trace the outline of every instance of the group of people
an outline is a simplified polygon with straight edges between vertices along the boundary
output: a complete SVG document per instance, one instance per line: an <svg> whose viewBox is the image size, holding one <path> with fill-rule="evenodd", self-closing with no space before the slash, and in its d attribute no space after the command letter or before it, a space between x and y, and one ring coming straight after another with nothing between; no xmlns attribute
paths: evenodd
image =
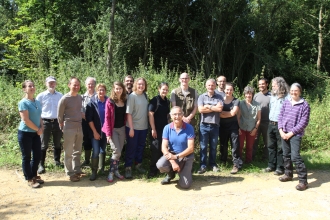
<svg viewBox="0 0 330 220"><path fill-rule="evenodd" d="M162 82L158 88L158 95L149 100L147 93L147 81L143 78L133 79L131 75L126 76L123 83L118 81L114 82L108 98L106 84L96 84L96 78L88 77L85 82L86 93L79 96L80 80L72 76L67 84L70 90L65 96L56 91L56 78L51 76L46 78L47 90L41 93L34 99L35 87L31 80L23 81L24 98L18 103L21 120L18 132L18 139L22 154L22 165L25 178L31 187L36 188L45 182L37 175L45 172L45 159L50 137L53 139L55 164L60 166L61 140L63 135L64 163L65 171L70 181L76 182L86 175L80 168L90 164L92 171L90 181L96 180L98 171L104 173L107 142L111 145L112 153L107 181L112 183L115 177L120 180L132 178L132 167L142 174L146 172L142 165L147 136L149 130L151 156L148 177L155 177L159 172L167 174L160 184L169 184L176 174L180 175L178 185L183 188L190 188L192 181L192 167L194 159L195 131L199 125L200 157L200 167L197 173L202 174L206 172L209 166L214 172L220 172L216 162L217 146L220 138L220 162L226 164L228 157L228 142L230 141L233 166L230 174L236 174L243 166L243 150L245 145L245 163L251 163L256 157L260 135L264 136L263 157L268 160L268 167L264 170L282 176L278 179L283 182L292 180L294 162L298 173L299 183L296 187L297 190L305 190L308 186L306 168L300 154L301 139L308 123L310 110L307 102L301 97L302 89L298 83L293 83L290 89L282 77L277 77L272 80L272 91L268 92L268 81L264 78L259 80L259 93L255 94L251 86L244 87L244 100L239 100L233 96L234 84L226 82L225 76L219 76L217 80L209 79L205 82L206 92L199 95L196 90L189 86L190 76L186 73L182 73L179 78L180 86L171 91L170 99L167 98L169 87L168 83ZM125 175L121 175L118 168L125 140ZM85 152L84 162L80 164L82 145ZM195 116L198 110L200 114L199 124Z"/></svg>

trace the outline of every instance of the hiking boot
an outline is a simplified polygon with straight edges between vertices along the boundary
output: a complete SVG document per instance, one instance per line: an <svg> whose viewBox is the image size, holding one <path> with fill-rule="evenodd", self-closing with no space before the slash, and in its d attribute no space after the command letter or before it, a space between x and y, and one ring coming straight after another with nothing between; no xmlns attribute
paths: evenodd
<svg viewBox="0 0 330 220"><path fill-rule="evenodd" d="M87 174L83 172L79 172L75 174L80 178L87 176Z"/></svg>
<svg viewBox="0 0 330 220"><path fill-rule="evenodd" d="M292 181L293 178L286 175L281 176L283 177L279 177L279 180L282 182Z"/></svg>
<svg viewBox="0 0 330 220"><path fill-rule="evenodd" d="M297 190L302 191L306 190L308 187L308 183L299 183L296 187Z"/></svg>
<svg viewBox="0 0 330 220"><path fill-rule="evenodd" d="M274 175L278 175L279 176L284 174L285 173L281 170L275 170Z"/></svg>
<svg viewBox="0 0 330 220"><path fill-rule="evenodd" d="M213 167L213 172L219 172L221 170L216 166Z"/></svg>
<svg viewBox="0 0 330 220"><path fill-rule="evenodd" d="M264 172L271 172L275 170L269 167L268 167L264 169Z"/></svg>
<svg viewBox="0 0 330 220"><path fill-rule="evenodd" d="M132 179L132 172L131 167L126 167L125 172L125 178L128 179Z"/></svg>
<svg viewBox="0 0 330 220"><path fill-rule="evenodd" d="M240 170L234 165L230 173L231 174L235 174Z"/></svg>
<svg viewBox="0 0 330 220"><path fill-rule="evenodd" d="M37 172L38 174L42 174L46 172L44 166L45 165L40 164L38 169Z"/></svg>
<svg viewBox="0 0 330 220"><path fill-rule="evenodd" d="M98 157L96 158L92 158L92 159L91 163L92 162L91 166L92 170L92 173L90 177L90 181L92 181L96 180L97 176L97 171L99 162L99 158Z"/></svg>
<svg viewBox="0 0 330 220"><path fill-rule="evenodd" d="M80 176L76 174L75 174L71 176L70 175L69 180L72 182L76 182L80 181Z"/></svg>
<svg viewBox="0 0 330 220"><path fill-rule="evenodd" d="M206 167L201 167L197 172L198 174L202 174L206 172Z"/></svg>
<svg viewBox="0 0 330 220"><path fill-rule="evenodd" d="M99 173L100 175L104 175L105 173L104 168L105 170L105 164L106 154L104 153L101 154L100 152L99 157L99 166L98 164L99 168Z"/></svg>
<svg viewBox="0 0 330 220"><path fill-rule="evenodd" d="M40 184L34 179L30 179L32 180L28 180L28 186L32 187L33 188L39 188L40 186Z"/></svg>
<svg viewBox="0 0 330 220"><path fill-rule="evenodd" d="M81 167L91 166L90 165L90 160L91 154L91 150L85 150L85 160L84 161L81 165Z"/></svg>
<svg viewBox="0 0 330 220"><path fill-rule="evenodd" d="M55 166L60 167L61 167L61 165L60 161L55 161Z"/></svg>
<svg viewBox="0 0 330 220"><path fill-rule="evenodd" d="M43 184L44 183L44 179L43 181L40 176L35 176L33 179L40 184Z"/></svg>
<svg viewBox="0 0 330 220"><path fill-rule="evenodd" d="M115 170L114 174L118 179L123 180L124 178L125 177L121 175L118 170Z"/></svg>
<svg viewBox="0 0 330 220"><path fill-rule="evenodd" d="M146 172L146 170L142 168L142 164L140 163L135 166L136 170L140 172L142 174Z"/></svg>
<svg viewBox="0 0 330 220"><path fill-rule="evenodd" d="M107 182L108 182L112 183L114 180L114 173L113 172L109 172L109 174L107 178Z"/></svg>

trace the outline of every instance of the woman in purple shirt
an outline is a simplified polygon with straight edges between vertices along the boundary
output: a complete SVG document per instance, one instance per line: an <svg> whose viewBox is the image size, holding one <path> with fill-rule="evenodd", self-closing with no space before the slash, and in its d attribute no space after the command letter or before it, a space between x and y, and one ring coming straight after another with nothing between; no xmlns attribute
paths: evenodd
<svg viewBox="0 0 330 220"><path fill-rule="evenodd" d="M292 83L290 90L290 95L291 97L287 100L285 100L281 109L278 119L278 127L282 140L283 157L284 161L285 174L278 179L282 182L292 181L293 177L293 168L292 163L295 163L296 170L298 175L299 183L296 187L297 190L302 191L308 188L307 177L307 170L303 160L300 154L300 149L302 137L304 134L304 130L308 124L309 120L310 112L310 108L306 100L301 97L302 89L301 85L297 83Z"/></svg>

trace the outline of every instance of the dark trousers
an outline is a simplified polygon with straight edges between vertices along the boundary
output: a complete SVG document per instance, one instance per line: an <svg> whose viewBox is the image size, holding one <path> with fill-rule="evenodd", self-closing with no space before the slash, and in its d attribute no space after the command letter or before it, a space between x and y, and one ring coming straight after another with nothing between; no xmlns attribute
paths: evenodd
<svg viewBox="0 0 330 220"><path fill-rule="evenodd" d="M83 139L83 149L86 150L92 150L92 142L90 137L89 139L89 125L85 119L82 119L82 123Z"/></svg>
<svg viewBox="0 0 330 220"><path fill-rule="evenodd" d="M57 120L56 119L53 121L43 120L43 126L44 130L42 135L40 135L41 141L41 150L45 153L47 150L49 146L49 141L52 134L52 136L54 147L54 160L56 161L60 161L61 151L61 144L62 132L60 128Z"/></svg>
<svg viewBox="0 0 330 220"><path fill-rule="evenodd" d="M300 154L300 150L301 142L302 138L298 136L294 136L287 140L283 140L282 138L283 158L284 162L285 174L286 175L290 177L293 177L293 170L292 163L296 164L295 165L299 180L300 184L301 183L307 184L307 170L303 160Z"/></svg>
<svg viewBox="0 0 330 220"><path fill-rule="evenodd" d="M242 161L239 154L239 138L238 129L232 130L228 130L220 128L221 132L220 133L220 154L221 152L220 160L222 163L226 163L228 156L228 141L230 140L231 145L232 149L232 156L234 165L238 168L241 168L242 164Z"/></svg>
<svg viewBox="0 0 330 220"><path fill-rule="evenodd" d="M22 169L26 180L30 180L37 175L38 164L39 164L41 156L41 143L40 136L35 132L26 132L19 130L18 131L18 141L22 154ZM32 153L32 160L31 157L31 151Z"/></svg>
<svg viewBox="0 0 330 220"><path fill-rule="evenodd" d="M125 156L125 167L130 167L133 165L133 161L134 159L136 164L141 163L142 163L143 154L146 143L146 140L148 129L144 130L135 130L134 128L134 136L132 137L129 136L129 132L130 128L126 127L125 127L127 142Z"/></svg>
<svg viewBox="0 0 330 220"><path fill-rule="evenodd" d="M281 140L282 140L279 132L277 123L275 124L270 123L268 127L268 150L269 154L268 161L268 166L269 168L283 171L284 170L283 161L283 153Z"/></svg>
<svg viewBox="0 0 330 220"><path fill-rule="evenodd" d="M264 145L262 146L261 147L263 151L262 159L268 159L268 147L267 149L268 143L267 145L268 139L268 129L269 121L261 121L260 125L259 125L256 137L254 141L252 157L254 161L258 151L258 147L260 138L260 136L262 136Z"/></svg>
<svg viewBox="0 0 330 220"><path fill-rule="evenodd" d="M216 124L200 123L200 128L199 132L200 136L199 135L200 143L200 161L201 167L205 168L207 165L207 153L209 147L209 166L212 167L217 166L216 161L216 156L218 140L219 132L219 126Z"/></svg>
<svg viewBox="0 0 330 220"><path fill-rule="evenodd" d="M158 161L163 155L162 150L161 152L162 142L162 130L156 130L157 136L157 138L156 139L152 137L151 132L150 134L151 146L150 144L151 156L150 167L150 171L154 173L158 172L158 167L157 169L156 164Z"/></svg>

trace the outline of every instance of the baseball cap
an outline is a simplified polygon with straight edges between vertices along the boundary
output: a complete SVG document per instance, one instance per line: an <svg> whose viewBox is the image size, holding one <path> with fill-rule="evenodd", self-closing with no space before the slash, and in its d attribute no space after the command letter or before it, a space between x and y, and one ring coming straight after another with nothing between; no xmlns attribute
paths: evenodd
<svg viewBox="0 0 330 220"><path fill-rule="evenodd" d="M56 78L52 76L50 76L46 78L46 83L54 81L56 82Z"/></svg>

